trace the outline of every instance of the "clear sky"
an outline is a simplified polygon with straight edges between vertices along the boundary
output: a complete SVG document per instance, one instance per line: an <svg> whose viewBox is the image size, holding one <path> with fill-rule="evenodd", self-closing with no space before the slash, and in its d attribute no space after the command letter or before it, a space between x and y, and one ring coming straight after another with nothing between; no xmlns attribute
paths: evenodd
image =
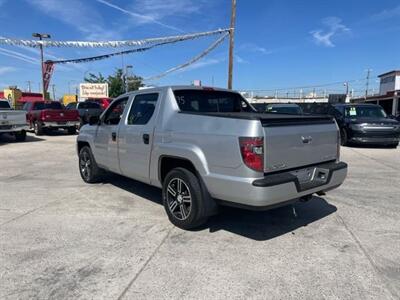
<svg viewBox="0 0 400 300"><path fill-rule="evenodd" d="M377 74L400 68L400 4L398 0L369 1L365 0L246 0L238 0L235 46L234 89L287 89L297 87L321 85L330 91L344 90L342 82L350 81L350 87L360 91L364 88L366 69L371 68L371 86L377 87ZM0 36L29 39L33 32L50 33L55 40L109 40L146 38L212 30L229 26L231 0L31 0L0 0ZM185 62L208 47L216 38L211 36L200 40L184 42L174 45L164 46L142 53L116 57L103 61L56 67L53 79L58 97L82 80L85 72L100 72L107 76L123 64L133 65L133 72L143 77L154 75ZM26 90L28 80L32 81L33 90L37 91L40 80L39 57L38 50L20 47L0 46L0 88L9 85L17 85ZM226 87L228 39L222 45L200 61L187 69L170 75L150 84L188 84L195 79L200 79L205 85L213 83L217 86ZM114 49L93 49L50 48L45 51L46 59L75 58L114 52Z"/></svg>

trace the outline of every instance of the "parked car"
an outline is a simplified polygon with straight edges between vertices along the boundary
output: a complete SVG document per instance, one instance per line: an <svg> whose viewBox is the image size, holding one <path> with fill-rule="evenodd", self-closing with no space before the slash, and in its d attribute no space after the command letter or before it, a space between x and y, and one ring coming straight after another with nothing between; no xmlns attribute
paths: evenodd
<svg viewBox="0 0 400 300"><path fill-rule="evenodd" d="M294 103L254 103L250 104L259 112L270 113L293 114L295 114L299 115L303 114L302 108L298 105Z"/></svg>
<svg viewBox="0 0 400 300"><path fill-rule="evenodd" d="M340 151L338 127L331 116L315 116L257 113L240 94L229 90L188 86L174 86L148 89L120 95L100 117L91 117L89 126L84 126L77 137L77 149L79 157L79 168L82 179L89 184L101 181L102 173L106 170L161 188L164 207L171 222L181 228L187 229L197 226L206 221L208 216L217 213L218 205L228 205L260 210L292 203L300 198L306 200L316 193L322 194L341 185L347 175L347 164L339 160Z"/></svg>
<svg viewBox="0 0 400 300"><path fill-rule="evenodd" d="M25 141L26 137L26 132L28 128L26 120L26 115L24 111L20 111L12 109L11 105L8 101L4 99L0 99L0 134L7 133L15 136L16 141Z"/></svg>
<svg viewBox="0 0 400 300"><path fill-rule="evenodd" d="M89 98L85 100L87 101L85 102L95 102L99 104L104 111L110 105L113 100L112 98Z"/></svg>
<svg viewBox="0 0 400 300"><path fill-rule="evenodd" d="M38 101L33 102L26 102L23 108L26 112L26 118L31 131L32 129L36 135L42 135L46 130L67 129L69 134L76 134L77 125L79 127L79 114L77 110L66 110L60 102L50 101L52 102Z"/></svg>
<svg viewBox="0 0 400 300"><path fill-rule="evenodd" d="M266 108L266 112L269 113L274 113L291 114L295 114L299 115L303 114L303 112L300 106L294 103L277 103L275 104L268 104Z"/></svg>
<svg viewBox="0 0 400 300"><path fill-rule="evenodd" d="M250 103L253 108L259 112L266 112L268 104L269 103Z"/></svg>
<svg viewBox="0 0 400 300"><path fill-rule="evenodd" d="M78 110L79 114L79 118L80 123L79 127L81 127L89 122L89 118L92 116L100 116L103 111L99 103L87 101L83 102L77 102L69 103L66 107L67 110Z"/></svg>
<svg viewBox="0 0 400 300"><path fill-rule="evenodd" d="M340 128L341 136L341 144L345 145L353 143L358 144L376 144L385 145L391 147L397 147L400 140L400 123L397 121L389 117L381 106L374 104L334 104L335 111L331 111L330 113L335 116L337 122Z"/></svg>

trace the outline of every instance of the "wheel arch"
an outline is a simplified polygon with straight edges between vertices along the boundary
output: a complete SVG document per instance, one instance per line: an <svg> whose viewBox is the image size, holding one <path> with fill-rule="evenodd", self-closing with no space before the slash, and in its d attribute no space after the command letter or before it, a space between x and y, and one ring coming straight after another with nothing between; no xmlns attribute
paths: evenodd
<svg viewBox="0 0 400 300"><path fill-rule="evenodd" d="M172 169L181 167L186 169L192 172L198 177L199 173L195 166L189 159L171 155L163 155L159 157L158 166L158 178L161 184L162 184L166 176Z"/></svg>
<svg viewBox="0 0 400 300"><path fill-rule="evenodd" d="M79 141L78 139L77 144L77 152L79 156L80 151L84 146L88 146L90 149L91 147L89 143L90 142L84 141Z"/></svg>

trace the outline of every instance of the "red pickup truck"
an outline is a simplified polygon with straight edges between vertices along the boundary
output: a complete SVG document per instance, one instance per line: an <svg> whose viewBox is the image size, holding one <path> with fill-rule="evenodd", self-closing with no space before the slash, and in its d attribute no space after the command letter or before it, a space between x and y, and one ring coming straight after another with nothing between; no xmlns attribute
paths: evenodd
<svg viewBox="0 0 400 300"><path fill-rule="evenodd" d="M59 129L67 129L69 134L75 134L79 123L79 112L76 110L68 110L64 109L60 102L51 101L53 102L37 101L33 102L26 102L23 108L27 113L26 117L30 129L34 131L36 135L42 135L46 130Z"/></svg>

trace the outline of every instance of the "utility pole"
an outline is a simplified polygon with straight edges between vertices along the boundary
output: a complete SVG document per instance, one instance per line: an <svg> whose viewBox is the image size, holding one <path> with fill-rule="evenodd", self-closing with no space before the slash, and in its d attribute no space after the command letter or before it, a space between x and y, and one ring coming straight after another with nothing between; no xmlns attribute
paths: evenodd
<svg viewBox="0 0 400 300"><path fill-rule="evenodd" d="M371 70L369 67L367 70L366 83L365 98L366 99L367 99L369 87L370 74Z"/></svg>
<svg viewBox="0 0 400 300"><path fill-rule="evenodd" d="M29 79L27 82L28 86L28 90L30 94L31 91L31 82Z"/></svg>
<svg viewBox="0 0 400 300"><path fill-rule="evenodd" d="M231 17L229 33L230 34L229 55L228 77L228 89L232 89L232 85L233 67L233 59L234 39L235 26L236 14L236 0L232 0L231 11Z"/></svg>
<svg viewBox="0 0 400 300"><path fill-rule="evenodd" d="M45 71L44 68L44 59L43 46L41 43L39 46L40 50L41 60L41 68L42 86L42 99L44 102L46 93L45 89L44 74ZM34 33L33 32L32 36L38 38L39 38L40 42L43 38L51 38L50 34Z"/></svg>
<svg viewBox="0 0 400 300"><path fill-rule="evenodd" d="M53 97L53 101L56 101L55 90L55 84L52 84L52 89Z"/></svg>

